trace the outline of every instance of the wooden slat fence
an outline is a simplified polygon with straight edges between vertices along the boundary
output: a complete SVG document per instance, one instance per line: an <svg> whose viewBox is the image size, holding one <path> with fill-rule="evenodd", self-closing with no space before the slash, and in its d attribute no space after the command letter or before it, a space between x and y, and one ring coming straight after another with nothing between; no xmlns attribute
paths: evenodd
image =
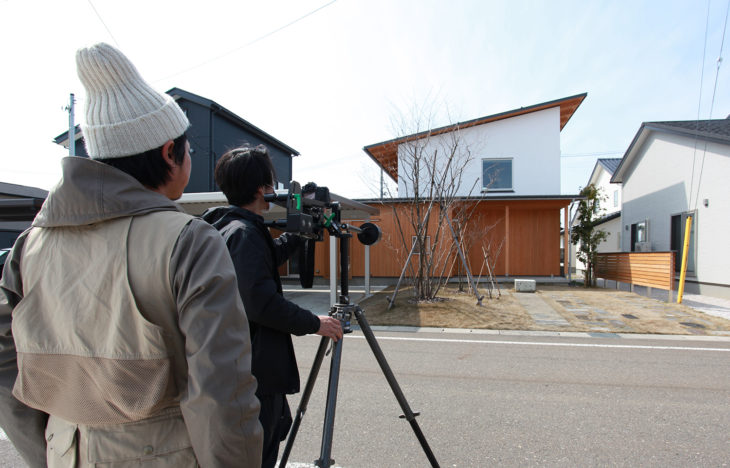
<svg viewBox="0 0 730 468"><path fill-rule="evenodd" d="M671 298L674 282L674 258L675 252L669 251L667 252L632 252L598 253L596 261L596 277L636 285L668 290Z"/></svg>

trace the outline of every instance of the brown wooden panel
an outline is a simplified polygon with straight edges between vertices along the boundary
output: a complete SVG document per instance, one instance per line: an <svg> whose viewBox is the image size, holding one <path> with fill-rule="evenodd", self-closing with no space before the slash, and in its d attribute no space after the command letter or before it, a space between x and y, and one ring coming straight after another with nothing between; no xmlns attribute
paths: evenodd
<svg viewBox="0 0 730 468"><path fill-rule="evenodd" d="M510 265L509 275L524 275L539 276L560 275L560 209L567 203L562 200L521 201L469 202L475 205L464 225L460 226L456 222L455 229L462 229L465 234L464 243L469 266L473 275L486 274L482 249L490 247L490 253L495 256L501 242L501 252L497 260L494 275L505 276L508 254ZM371 275L377 277L399 277L411 247L411 237L416 231L409 223L407 212L409 205L402 203L372 204L380 209L380 215L371 221L379 226L382 232L381 241L370 249ZM448 225L444 223L438 235L440 242L437 251L450 254L444 275L455 275L459 268L454 260L456 253ZM354 237L351 243L350 270L353 276L364 276L364 246ZM317 244L315 269L321 272L316 275L327 276L329 266L329 249L325 241ZM428 232L433 243L437 238L438 208L433 208L430 219ZM415 269L418 265L418 256L412 256L411 264ZM509 245L507 238L507 211L510 215L509 226ZM401 229L399 229L397 216L400 218Z"/></svg>
<svg viewBox="0 0 730 468"><path fill-rule="evenodd" d="M601 278L661 289L672 290L674 281L674 252L646 252L620 253L604 253L598 254L596 262L596 276Z"/></svg>
<svg viewBox="0 0 730 468"><path fill-rule="evenodd" d="M555 208L541 209L537 208L529 209L518 209L510 208L510 231L509 235L510 249L510 275L516 276L527 275L560 275L560 259L559 255L560 235L560 218L559 209Z"/></svg>

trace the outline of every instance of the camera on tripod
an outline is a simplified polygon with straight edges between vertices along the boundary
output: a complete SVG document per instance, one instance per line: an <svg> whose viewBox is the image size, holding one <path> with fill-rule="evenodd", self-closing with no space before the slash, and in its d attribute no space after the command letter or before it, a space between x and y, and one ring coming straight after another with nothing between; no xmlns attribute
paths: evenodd
<svg viewBox="0 0 730 468"><path fill-rule="evenodd" d="M355 232L360 242L365 245L372 245L379 241L382 232L375 224L367 222L358 227L341 222L342 204L334 198L326 187L320 187L310 182L303 188L293 180L288 191L281 191L264 196L264 200L286 208L286 218L270 221L265 224L289 232L296 233L304 238L304 244L300 250L299 265L300 284L305 288L311 288L314 274L314 247L317 241L325 240L323 234L325 230L332 236L339 238L340 284L339 301L330 308L329 315L339 321L345 333L352 332L351 319L355 317L403 412L402 418L409 422L432 467L439 468L438 463L416 420L419 413L414 413L408 404L364 314L363 310L356 304L350 304L348 281L351 232ZM319 467L328 468L334 464L331 454L343 340L339 340L331 347L332 355L320 457L314 464ZM325 356L330 339L323 335L286 442L278 467L285 468L323 360Z"/></svg>
<svg viewBox="0 0 730 468"><path fill-rule="evenodd" d="M328 188L318 186L311 181L302 188L297 181L291 181L287 191L278 190L274 193L263 196L266 202L273 203L286 209L286 218L267 221L265 225L299 235L305 239L299 253L299 271L300 283L303 288L311 288L313 284L314 270L315 242L324 240L324 230L328 231L330 235L335 237L350 236L350 231L356 232L360 242L365 245L373 245L381 239L381 231L375 224L367 222L358 227L342 223L341 219L342 209L340 202L333 200Z"/></svg>

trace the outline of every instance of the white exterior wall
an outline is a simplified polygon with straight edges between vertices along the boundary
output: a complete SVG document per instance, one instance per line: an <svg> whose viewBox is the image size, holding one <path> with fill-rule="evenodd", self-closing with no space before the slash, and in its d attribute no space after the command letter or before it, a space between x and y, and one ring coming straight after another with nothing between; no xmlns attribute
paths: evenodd
<svg viewBox="0 0 730 468"><path fill-rule="evenodd" d="M501 158L512 158L513 192L507 192L511 195L560 195L560 120L559 107L548 109L468 128L460 131L460 147L470 149L472 160L464 171L459 196L480 195L482 186L482 159ZM404 173L409 167L401 162L405 150L401 144L399 152L398 196L403 197L411 195L407 182L409 178ZM430 148L448 147L449 135L439 135L431 138ZM473 193L468 193L477 179ZM420 180L427 180L425 172ZM499 192L499 196L506 192Z"/></svg>
<svg viewBox="0 0 730 468"><path fill-rule="evenodd" d="M601 216L609 215L621 210L621 184L613 184L609 182L613 174L608 173L601 165L600 173L596 178L595 184L601 189L601 194L606 197L601 203L602 212ZM618 204L614 207L614 191L616 193Z"/></svg>
<svg viewBox="0 0 730 468"><path fill-rule="evenodd" d="M697 209L696 228L696 275L690 278L700 282L730 286L730 248L727 241L730 230L730 200L728 187L730 178L730 146L699 140L695 151L695 139L664 133L652 132L644 143L624 178L622 220L622 251L631 251L630 234L631 224L649 219L648 237L653 251L665 251L670 249L671 235L671 216ZM703 199L708 199L708 207L703 206ZM693 180L693 158L695 163Z"/></svg>
<svg viewBox="0 0 730 468"><path fill-rule="evenodd" d="M621 218L615 218L598 226L598 228L608 233L608 236L605 241L598 245L597 252L601 253L614 252L621 252Z"/></svg>

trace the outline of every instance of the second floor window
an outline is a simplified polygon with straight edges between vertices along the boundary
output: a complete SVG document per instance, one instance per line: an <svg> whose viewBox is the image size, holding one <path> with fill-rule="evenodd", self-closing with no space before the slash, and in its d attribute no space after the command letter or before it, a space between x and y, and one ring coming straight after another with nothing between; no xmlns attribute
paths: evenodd
<svg viewBox="0 0 730 468"><path fill-rule="evenodd" d="M493 159L482 159L482 191L509 191L513 190L513 181L512 168L513 158L497 158Z"/></svg>

